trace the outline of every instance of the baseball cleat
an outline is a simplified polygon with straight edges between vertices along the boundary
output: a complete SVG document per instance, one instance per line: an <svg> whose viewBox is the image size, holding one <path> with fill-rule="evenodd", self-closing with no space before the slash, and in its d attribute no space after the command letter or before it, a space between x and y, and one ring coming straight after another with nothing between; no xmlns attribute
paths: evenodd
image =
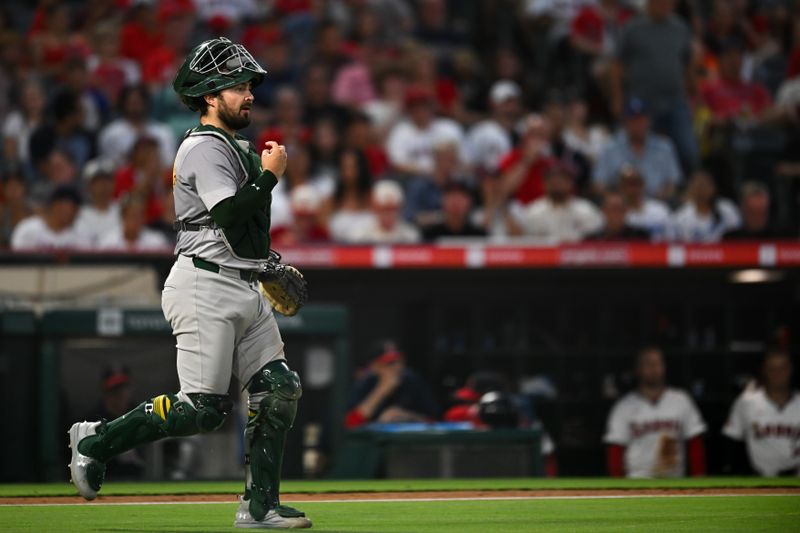
<svg viewBox="0 0 800 533"><path fill-rule="evenodd" d="M105 464L79 452L78 445L81 440L88 436L96 434L100 422L84 422L73 423L68 433L69 437L69 447L72 451L69 465L71 477L70 481L74 484L79 494L89 501L95 499L103 483L105 472Z"/></svg>
<svg viewBox="0 0 800 533"><path fill-rule="evenodd" d="M234 523L234 527L238 528L257 529L300 529L312 527L312 522L301 512L290 507L280 506L276 509L270 510L264 518L259 521L254 519L249 512L249 501L240 496L240 504L237 510Z"/></svg>

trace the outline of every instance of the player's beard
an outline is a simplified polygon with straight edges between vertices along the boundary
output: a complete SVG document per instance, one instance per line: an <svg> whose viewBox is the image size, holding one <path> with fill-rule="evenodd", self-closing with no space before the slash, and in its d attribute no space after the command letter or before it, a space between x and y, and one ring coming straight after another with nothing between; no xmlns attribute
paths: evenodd
<svg viewBox="0 0 800 533"><path fill-rule="evenodd" d="M244 103L235 110L232 109L223 101L219 108L219 118L230 130L240 130L250 125L250 119L249 114L242 114L242 109L247 106Z"/></svg>

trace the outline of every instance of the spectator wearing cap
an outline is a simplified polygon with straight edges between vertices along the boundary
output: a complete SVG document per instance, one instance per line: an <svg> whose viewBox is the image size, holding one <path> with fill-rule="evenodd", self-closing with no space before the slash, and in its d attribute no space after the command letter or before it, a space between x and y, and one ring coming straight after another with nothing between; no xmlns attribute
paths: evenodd
<svg viewBox="0 0 800 533"><path fill-rule="evenodd" d="M603 223L602 214L589 200L573 196L574 180L571 170L561 164L548 169L545 180L545 196L533 202L523 210L520 221L522 233L553 244L570 243L578 242L599 230Z"/></svg>
<svg viewBox="0 0 800 533"><path fill-rule="evenodd" d="M626 205L627 210L626 219L627 224L634 228L646 232L653 241L664 241L670 235L671 213L667 204L659 200L646 197L644 190L644 182L639 172L635 167L628 165L621 169L619 179L619 191Z"/></svg>
<svg viewBox="0 0 800 533"><path fill-rule="evenodd" d="M88 243L74 230L74 223L81 203L81 199L77 189L70 185L62 185L55 188L51 194L44 212L40 215L34 215L23 220L15 227L11 237L11 249L19 251L47 251L61 249L81 249Z"/></svg>
<svg viewBox="0 0 800 533"><path fill-rule="evenodd" d="M628 211L628 207L622 194L614 190L608 190L604 194L601 208L603 217L603 227L598 231L590 235L586 240L593 241L640 241L649 240L650 236L646 231L631 226L626 220Z"/></svg>
<svg viewBox="0 0 800 533"><path fill-rule="evenodd" d="M687 187L686 202L673 214L672 229L675 240L686 242L698 242L703 243L720 241L723 235L727 232L737 228L741 225L741 216L735 204L726 198L718 198L716 192L716 186L713 179L707 172L697 171L693 175Z"/></svg>
<svg viewBox="0 0 800 533"><path fill-rule="evenodd" d="M404 199L404 195L401 186L394 181L382 180L375 183L372 188L371 201L373 215L367 223L355 229L353 234L346 241L353 242L388 244L407 244L419 242L420 238L418 230L413 226L403 221L401 215Z"/></svg>
<svg viewBox="0 0 800 533"><path fill-rule="evenodd" d="M611 91L612 109L617 116L623 116L625 97L636 96L645 100L652 106L652 116L655 129L671 138L684 169L688 172L694 168L698 159L698 149L693 130L692 115L689 105L689 94L695 84L691 63L691 32L685 23L674 13L674 0L647 0L645 11L642 15L628 22L622 29L616 51L616 59L611 71Z"/></svg>
<svg viewBox="0 0 800 533"><path fill-rule="evenodd" d="M98 248L107 251L132 252L168 252L171 248L171 244L161 232L145 227L146 213L146 203L142 198L135 195L126 195L120 202L120 223L114 228L104 233L98 242Z"/></svg>
<svg viewBox="0 0 800 533"><path fill-rule="evenodd" d="M442 238L465 237L479 237L487 235L485 230L473 224L470 217L473 200L472 191L466 182L459 180L452 180L443 187L441 221L424 229L423 233L425 241L435 241Z"/></svg>
<svg viewBox="0 0 800 533"><path fill-rule="evenodd" d="M4 248L9 245L11 236L14 229L20 222L30 216L32 212L27 195L27 186L25 178L19 169L10 169L3 172L2 187L0 191L0 247Z"/></svg>
<svg viewBox="0 0 800 533"><path fill-rule="evenodd" d="M318 189L311 184L305 183L293 187L290 193L290 204L292 215L292 221L290 225L277 228L271 232L272 242L277 246L289 246L316 243L330 242L330 235L328 231L320 222L322 215L323 199Z"/></svg>
<svg viewBox="0 0 800 533"><path fill-rule="evenodd" d="M344 423L349 430L371 422L386 423L404 423L434 421L439 417L440 411L430 388L416 372L406 366L406 357L393 341L382 341L372 350L367 369L363 376L355 383Z"/></svg>
<svg viewBox="0 0 800 533"><path fill-rule="evenodd" d="M120 117L106 125L99 133L98 138L99 155L112 161L117 165L123 164L139 138L146 137L156 140L158 148L158 156L162 169L171 168L176 151L176 140L171 130L165 124L149 119L151 99L148 89L143 85L126 86L120 93L118 103Z"/></svg>
<svg viewBox="0 0 800 533"><path fill-rule="evenodd" d="M95 159L88 162L84 169L82 177L88 202L81 207L75 225L76 232L92 246L98 246L102 236L107 233L117 230L120 223L120 212L119 205L114 199L114 169L109 160Z"/></svg>
<svg viewBox="0 0 800 533"><path fill-rule="evenodd" d="M101 389L101 397L94 409L85 419L90 420L114 420L134 408L135 404L132 400L132 388L131 377L128 369L121 365L115 364L105 368L100 385ZM113 458L106 464L110 466L109 474L116 480L137 479L142 477L144 473L144 463L139 449L134 449Z"/></svg>
<svg viewBox="0 0 800 533"><path fill-rule="evenodd" d="M682 178L681 168L672 142L667 138L652 132L648 106L643 100L634 97L628 100L625 107L625 120L621 129L601 153L593 172L593 182L596 192L600 194L607 188L616 186L621 169L627 165L632 165L638 170L645 182L645 192L647 196L668 201L672 199Z"/></svg>
<svg viewBox="0 0 800 533"><path fill-rule="evenodd" d="M333 239L337 241L345 241L361 227L369 224L373 216L370 207L370 196L372 185L372 179L367 158L362 151L347 148L339 157L339 171L336 189L333 197L332 214L329 223L330 231Z"/></svg>
<svg viewBox="0 0 800 533"><path fill-rule="evenodd" d="M435 95L426 88L411 87L405 95L405 112L406 118L394 126L390 132L386 144L389 161L396 172L407 176L422 178L431 176L434 168L434 147L446 142L455 142L460 148L463 144L463 132L461 126L453 120L435 116Z"/></svg>
<svg viewBox="0 0 800 533"><path fill-rule="evenodd" d="M763 183L751 181L743 184L741 191L739 207L742 219L742 224L739 228L727 231L723 236L723 240L765 240L786 237L784 233L776 229L770 218L770 194L768 189Z"/></svg>
<svg viewBox="0 0 800 533"><path fill-rule="evenodd" d="M497 172L501 159L512 150L514 143L514 129L521 115L522 110L520 102L521 90L515 82L510 80L500 80L493 85L489 94L489 105L491 112L490 118L479 122L470 129L466 138L466 149L470 162L479 174L492 174Z"/></svg>

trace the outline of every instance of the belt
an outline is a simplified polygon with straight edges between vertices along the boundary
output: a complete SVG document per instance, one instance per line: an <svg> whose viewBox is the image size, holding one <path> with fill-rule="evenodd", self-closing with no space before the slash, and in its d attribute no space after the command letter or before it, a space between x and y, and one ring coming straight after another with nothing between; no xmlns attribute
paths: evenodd
<svg viewBox="0 0 800 533"><path fill-rule="evenodd" d="M192 257L192 262L196 268L201 269L215 273L220 273L221 267L215 263L209 262L198 257ZM245 281L252 283L258 280L258 273L254 271L234 269L228 269L238 273L240 278Z"/></svg>
<svg viewBox="0 0 800 533"><path fill-rule="evenodd" d="M181 220L174 221L172 226L174 231L200 231L204 229L216 229L217 226L213 223L209 224L200 224L192 223Z"/></svg>

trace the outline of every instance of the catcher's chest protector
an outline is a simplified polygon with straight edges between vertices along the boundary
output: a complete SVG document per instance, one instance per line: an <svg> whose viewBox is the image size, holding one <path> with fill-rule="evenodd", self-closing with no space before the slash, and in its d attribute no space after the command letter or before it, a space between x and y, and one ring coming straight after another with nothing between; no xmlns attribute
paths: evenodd
<svg viewBox="0 0 800 533"><path fill-rule="evenodd" d="M235 256L247 259L265 259L269 257L270 242L270 218L271 196L262 210L257 210L246 223L237 226L221 228L227 242ZM222 130L210 125L201 125L189 131L188 136L203 135L212 135L224 140L236 154L247 176L247 181L241 187L251 186L252 182L263 172L260 157L256 152L251 143L241 136L232 137Z"/></svg>

